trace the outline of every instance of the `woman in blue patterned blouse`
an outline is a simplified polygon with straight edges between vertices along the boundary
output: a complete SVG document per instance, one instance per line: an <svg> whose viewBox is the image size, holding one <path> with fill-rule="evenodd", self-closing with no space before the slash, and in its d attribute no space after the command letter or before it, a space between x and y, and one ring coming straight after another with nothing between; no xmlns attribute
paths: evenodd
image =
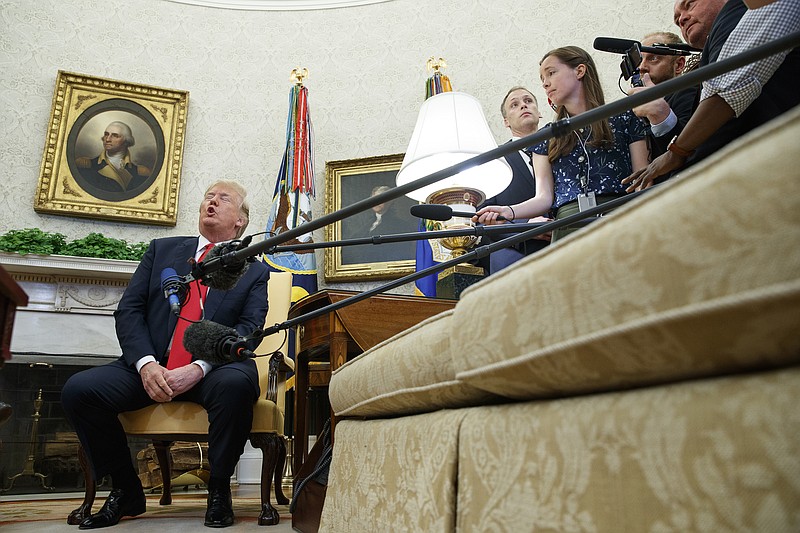
<svg viewBox="0 0 800 533"><path fill-rule="evenodd" d="M478 211L478 222L492 225L500 214L507 219L536 217L554 211L556 220L579 212L579 196L583 197L581 203L598 204L625 195L625 187L620 181L648 164L648 153L645 140L646 125L629 110L609 119L596 122L585 128L543 142L533 147L533 163L536 182L536 196L521 203L509 206L488 206ZM540 79L558 119L574 116L604 104L604 96L594 61L585 50L573 45L549 51L540 62ZM554 231L553 240L564 236L570 229Z"/></svg>

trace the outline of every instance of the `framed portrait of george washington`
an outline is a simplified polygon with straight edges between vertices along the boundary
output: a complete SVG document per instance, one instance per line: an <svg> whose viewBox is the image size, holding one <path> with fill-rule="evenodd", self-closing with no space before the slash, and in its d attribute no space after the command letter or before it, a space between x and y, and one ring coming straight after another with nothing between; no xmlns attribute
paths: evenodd
<svg viewBox="0 0 800 533"><path fill-rule="evenodd" d="M330 248L325 249L325 281L355 281L395 279L414 272L416 245L414 241L396 243L368 244ZM395 187L395 180L405 154L395 154L347 160L327 161L326 166L326 215L357 202ZM326 227L326 241L335 241L414 232L418 231L419 219L411 216L410 207L417 204L413 199L404 196L361 212Z"/></svg>
<svg viewBox="0 0 800 533"><path fill-rule="evenodd" d="M35 211L43 213L159 225L175 225L187 114L189 92L58 71L45 147L34 205Z"/></svg>

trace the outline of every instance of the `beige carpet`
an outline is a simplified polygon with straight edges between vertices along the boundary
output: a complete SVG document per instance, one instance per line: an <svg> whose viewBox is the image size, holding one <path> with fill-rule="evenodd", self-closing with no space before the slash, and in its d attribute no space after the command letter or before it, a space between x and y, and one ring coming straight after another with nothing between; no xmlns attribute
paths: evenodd
<svg viewBox="0 0 800 533"><path fill-rule="evenodd" d="M74 498L35 500L0 500L0 529L4 533L47 533L61 531L78 531L77 526L71 526L66 523L66 516L82 503L82 497ZM203 519L206 505L205 492L196 494L173 494L173 504L161 507L158 502L160 495L156 494L147 496L147 512L137 517L124 519L112 530L122 532L150 532L161 530L176 533L203 530ZM260 511L260 498L236 497L233 505L236 518L234 526L225 529L226 532L261 530L256 522ZM278 533L292 531L288 505L278 505L273 502L281 517L281 522L276 526L264 526L263 532ZM106 496L99 494L94 506L95 511L99 510Z"/></svg>

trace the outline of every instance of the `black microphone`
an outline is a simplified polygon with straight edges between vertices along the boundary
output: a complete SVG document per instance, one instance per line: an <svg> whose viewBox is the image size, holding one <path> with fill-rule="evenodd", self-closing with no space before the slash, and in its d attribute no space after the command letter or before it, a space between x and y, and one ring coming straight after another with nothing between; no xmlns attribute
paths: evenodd
<svg viewBox="0 0 800 533"><path fill-rule="evenodd" d="M249 262L255 259L251 257L247 259L238 260L232 255L237 251L246 247L249 243L252 237L247 237L244 241L234 240L227 243L215 245L208 253L202 262L197 265L201 273L203 264L215 259L222 261L223 267L213 272L206 274L201 274L195 277L200 278L202 283L213 289L226 291L232 289L245 274L249 267Z"/></svg>
<svg viewBox="0 0 800 533"><path fill-rule="evenodd" d="M680 49L671 45L660 44L653 46L642 46L640 42L634 40L606 37L596 37L592 45L596 50L621 54L626 54L632 46L639 45L640 51L660 55L672 55L685 56L692 55L691 51Z"/></svg>
<svg viewBox="0 0 800 533"><path fill-rule="evenodd" d="M449 205L437 204L419 204L411 207L410 212L412 216L429 220L442 221L446 221L453 217L472 218L476 213L454 211ZM503 221L508 220L502 216L498 216L496 220Z"/></svg>
<svg viewBox="0 0 800 533"><path fill-rule="evenodd" d="M187 296L187 283L179 276L174 268L168 267L163 269L160 276L161 280L161 286L165 297L168 301L172 312L176 315L180 315L181 307Z"/></svg>
<svg viewBox="0 0 800 533"><path fill-rule="evenodd" d="M183 344L187 351L198 359L206 361L214 365L246 360L256 355L247 348L247 343L235 329L209 320L204 320L189 325L184 332Z"/></svg>

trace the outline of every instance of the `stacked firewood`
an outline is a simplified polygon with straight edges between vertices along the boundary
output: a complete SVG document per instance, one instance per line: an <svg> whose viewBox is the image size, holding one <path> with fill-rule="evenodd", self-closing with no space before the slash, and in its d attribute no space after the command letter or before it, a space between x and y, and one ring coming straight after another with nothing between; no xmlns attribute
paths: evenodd
<svg viewBox="0 0 800 533"><path fill-rule="evenodd" d="M173 486L185 484L190 485L203 484L207 481L210 470L207 451L208 447L207 443L189 442L173 442L170 451L172 462L172 473ZM143 488L148 489L160 488L163 482L162 473L157 460L154 446L151 444L137 453L137 459L139 475Z"/></svg>

